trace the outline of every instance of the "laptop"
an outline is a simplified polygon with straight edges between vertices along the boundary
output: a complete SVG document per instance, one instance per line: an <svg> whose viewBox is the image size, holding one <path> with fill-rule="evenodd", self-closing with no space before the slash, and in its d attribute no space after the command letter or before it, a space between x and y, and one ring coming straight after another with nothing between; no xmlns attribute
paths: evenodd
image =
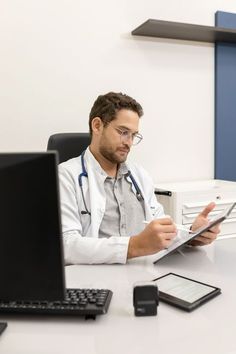
<svg viewBox="0 0 236 354"><path fill-rule="evenodd" d="M56 152L51 152L27 153L0 153L0 160L0 285L0 313L19 313L40 314L71 315L93 317L99 314L106 314L113 294L109 289L65 289L64 261L61 223L59 189L57 164L58 158Z"/></svg>

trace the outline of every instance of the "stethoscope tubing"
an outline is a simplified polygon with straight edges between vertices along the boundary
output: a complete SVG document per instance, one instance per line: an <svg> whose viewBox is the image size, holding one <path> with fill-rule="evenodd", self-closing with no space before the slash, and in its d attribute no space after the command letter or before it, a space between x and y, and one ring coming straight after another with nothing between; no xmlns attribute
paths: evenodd
<svg viewBox="0 0 236 354"><path fill-rule="evenodd" d="M81 155L81 163L82 171L79 175L78 177L78 181L80 188L84 206L84 210L81 211L81 214L86 214L91 215L91 212L88 210L87 205L84 194L83 187L82 178L84 177L88 178L88 174L85 167L84 158L85 151L83 151ZM144 199L141 191L137 183L130 170L129 169L127 175L126 173L126 178L130 178L131 181L136 191L136 196L138 200L138 201L142 201Z"/></svg>

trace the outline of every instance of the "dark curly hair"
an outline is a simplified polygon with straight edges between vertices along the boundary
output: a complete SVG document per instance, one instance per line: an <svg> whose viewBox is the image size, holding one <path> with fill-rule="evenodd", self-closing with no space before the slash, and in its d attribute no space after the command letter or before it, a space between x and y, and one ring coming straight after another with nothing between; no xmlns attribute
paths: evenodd
<svg viewBox="0 0 236 354"><path fill-rule="evenodd" d="M123 109L127 109L137 113L140 118L143 114L143 110L140 104L135 100L129 96L121 93L110 92L104 95L99 95L94 103L89 116L89 126L90 134L92 134L92 127L91 125L93 118L98 117L103 121L104 126L108 125L111 121L115 119L117 112Z"/></svg>

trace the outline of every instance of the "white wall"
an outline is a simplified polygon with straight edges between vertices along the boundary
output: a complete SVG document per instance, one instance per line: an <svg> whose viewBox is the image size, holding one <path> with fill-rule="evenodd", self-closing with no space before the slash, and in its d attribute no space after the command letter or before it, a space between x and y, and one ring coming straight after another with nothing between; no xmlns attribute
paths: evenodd
<svg viewBox="0 0 236 354"><path fill-rule="evenodd" d="M145 111L140 130L144 137L142 144L134 148L131 157L142 164L151 174L155 181L178 181L209 178L213 177L214 167L214 44L208 44L136 37L131 36L131 31L146 20L150 18L208 25L214 25L214 13L218 10L236 12L236 0L150 0L146 1L134 0L102 0L96 1L86 0L0 0L0 116L1 120L0 139L0 151L18 151L45 150L49 135L56 132L87 131L88 115L92 104L98 95L112 90L127 93L140 101Z"/></svg>

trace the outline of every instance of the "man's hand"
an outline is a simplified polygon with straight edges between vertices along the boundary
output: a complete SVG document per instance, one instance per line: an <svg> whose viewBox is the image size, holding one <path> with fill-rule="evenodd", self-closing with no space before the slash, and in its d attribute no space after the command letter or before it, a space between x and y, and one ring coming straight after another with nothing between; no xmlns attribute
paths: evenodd
<svg viewBox="0 0 236 354"><path fill-rule="evenodd" d="M164 218L151 221L141 233L136 236L130 237L128 249L128 254L127 259L132 258L140 256L150 255L162 250L168 247L172 242L172 241L177 234L177 229L171 218L165 216Z"/></svg>
<svg viewBox="0 0 236 354"><path fill-rule="evenodd" d="M195 246L203 246L212 243L220 232L220 224L217 224L209 230L203 233L190 242L189 244ZM208 218L208 214L213 210L215 206L215 202L211 202L213 203L208 204L203 210L197 217L194 222L191 229L193 231L200 227L201 227L208 224L209 222Z"/></svg>

